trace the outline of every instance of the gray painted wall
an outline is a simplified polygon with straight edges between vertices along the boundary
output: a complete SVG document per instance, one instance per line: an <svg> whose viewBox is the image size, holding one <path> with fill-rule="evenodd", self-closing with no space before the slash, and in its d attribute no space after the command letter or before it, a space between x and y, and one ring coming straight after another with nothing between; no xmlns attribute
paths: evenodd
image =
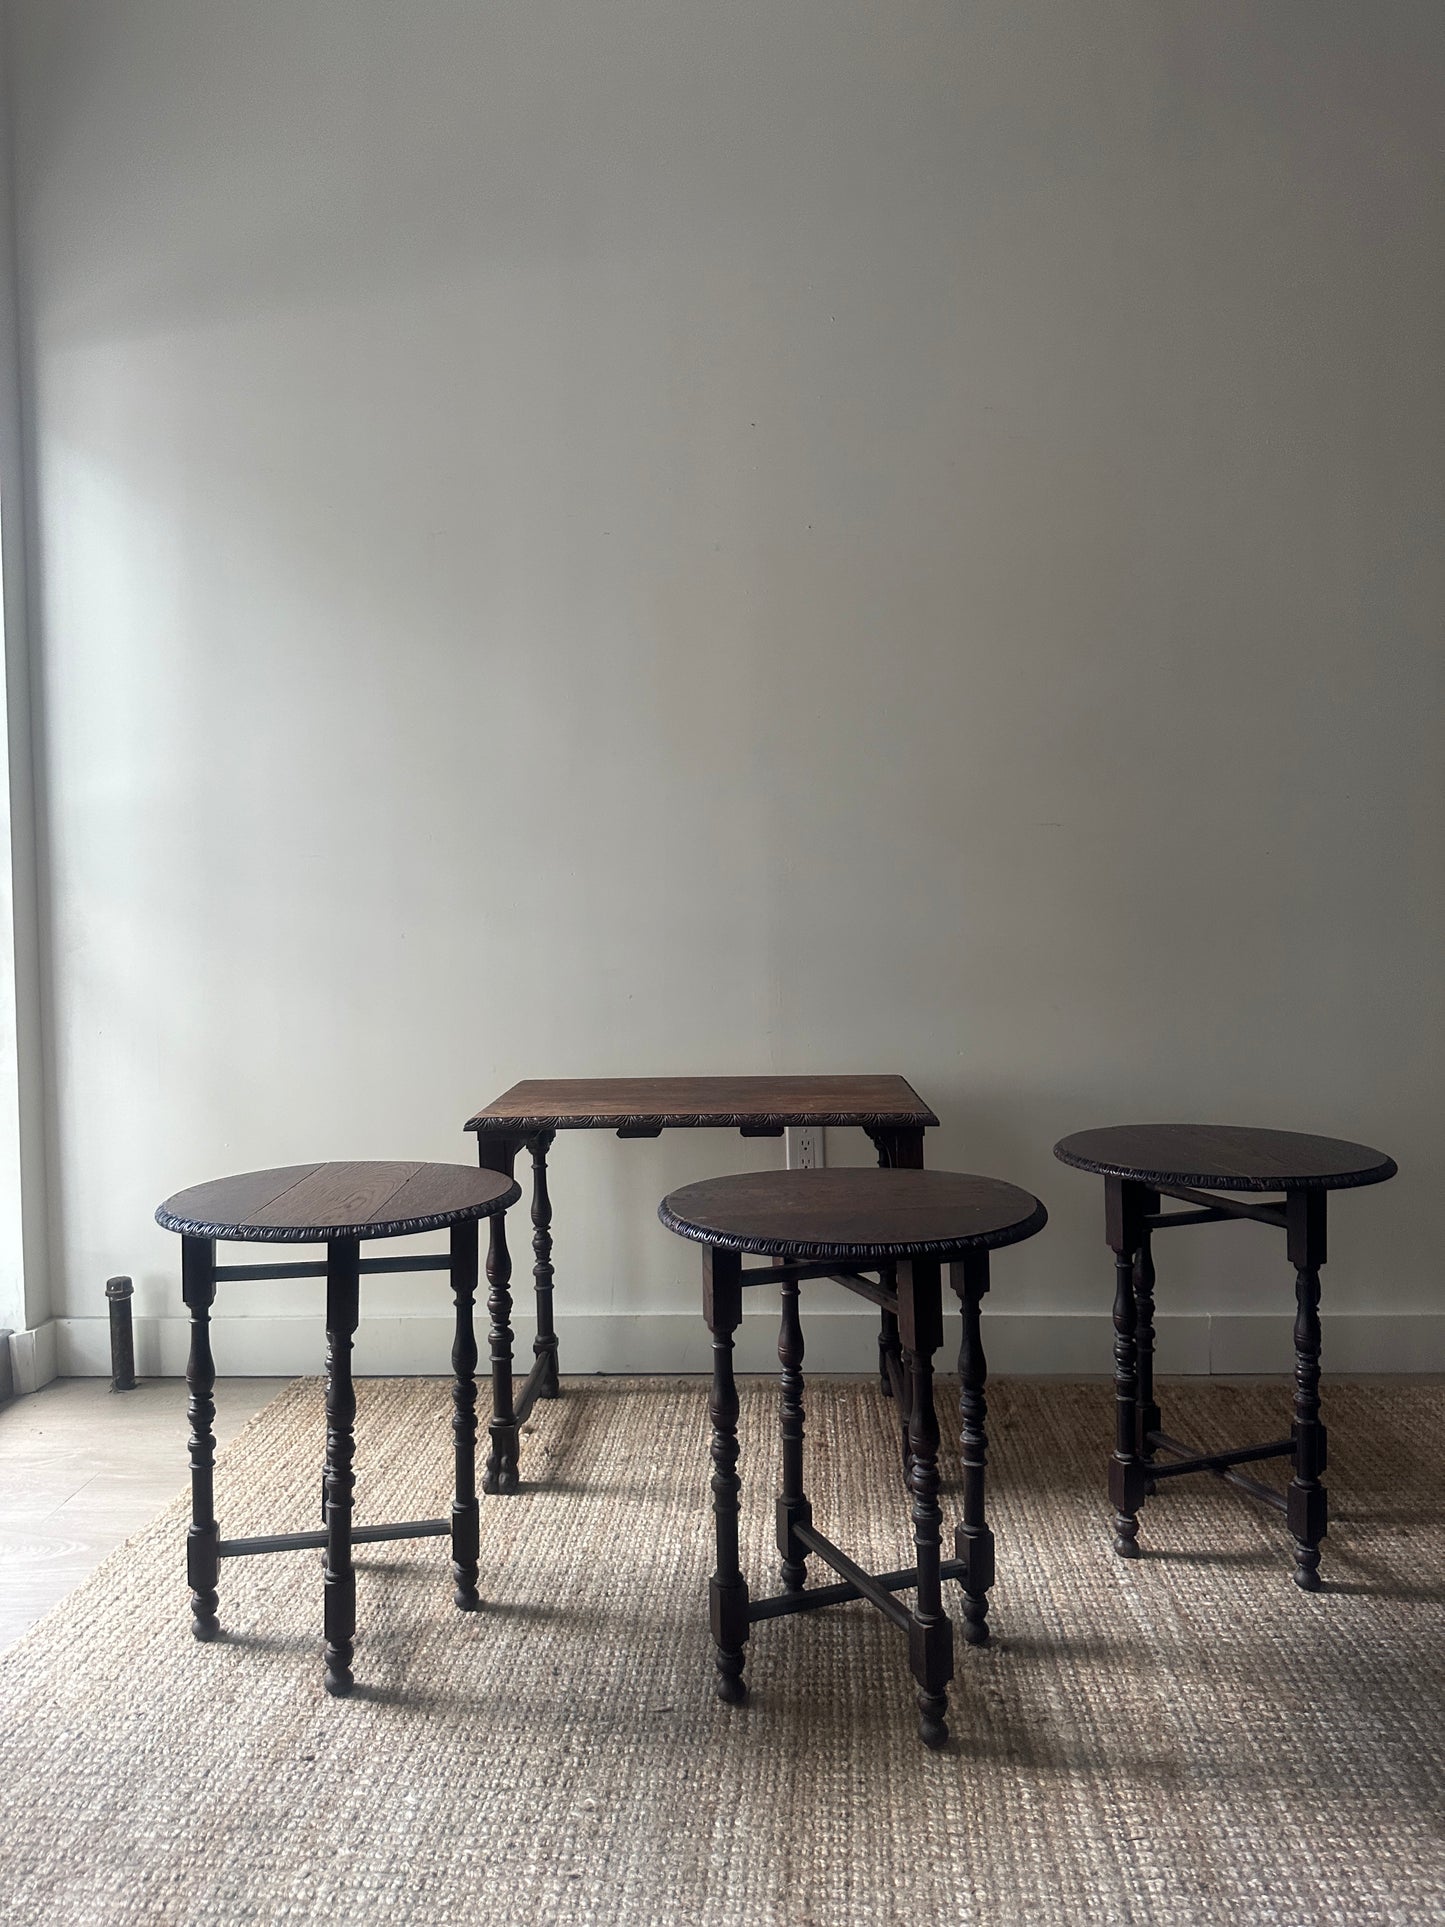
<svg viewBox="0 0 1445 1927"><path fill-rule="evenodd" d="M1402 1178L1337 1209L1326 1308L1404 1312L1396 1362L1445 1364L1442 1288L1442 401L1445 10L1440 5L789 0L503 0L488 6L371 0L16 0L14 24L21 293L33 425L56 1312L93 1315L107 1272L133 1271L143 1319L177 1314L176 1252L149 1217L166 1191L220 1171L325 1155L468 1156L464 1116L520 1075L853 1067L904 1071L945 1118L931 1160L1005 1174L1046 1196L1050 1233L998 1263L998 1312L1097 1314L1100 1370L1110 1283L1095 1187L1049 1157L1065 1130L1134 1116L1253 1121L1356 1135L1395 1152ZM728 1139L572 1140L557 1164L559 1282L583 1322L671 1310L692 1331L695 1262L652 1219L672 1183L773 1155ZM1288 1278L1268 1233L1231 1226L1170 1245L1160 1308L1206 1320L1288 1308ZM436 1280L375 1288L373 1313L442 1312ZM246 1318L315 1311L320 1300L247 1286ZM1021 1360L1057 1359L1049 1315Z"/></svg>

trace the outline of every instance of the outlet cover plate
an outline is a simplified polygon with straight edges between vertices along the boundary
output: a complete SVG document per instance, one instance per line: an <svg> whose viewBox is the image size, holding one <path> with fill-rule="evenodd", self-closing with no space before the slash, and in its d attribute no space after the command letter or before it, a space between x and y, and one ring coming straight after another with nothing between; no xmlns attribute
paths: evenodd
<svg viewBox="0 0 1445 1927"><path fill-rule="evenodd" d="M787 1169L812 1169L823 1168L825 1164L825 1128L821 1125L790 1126L785 1130Z"/></svg>

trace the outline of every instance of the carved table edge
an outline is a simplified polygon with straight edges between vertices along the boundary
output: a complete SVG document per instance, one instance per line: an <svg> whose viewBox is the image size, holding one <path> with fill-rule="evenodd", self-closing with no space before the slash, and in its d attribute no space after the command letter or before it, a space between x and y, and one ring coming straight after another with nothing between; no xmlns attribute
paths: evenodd
<svg viewBox="0 0 1445 1927"><path fill-rule="evenodd" d="M740 1254L795 1259L801 1262L824 1261L863 1265L904 1262L915 1257L958 1257L969 1251L1001 1248L1024 1241L1043 1229L1049 1220L1044 1204L1035 1200L1035 1210L1024 1219L994 1231L969 1236L901 1243L838 1242L774 1237L746 1237L708 1229L679 1219L667 1210L665 1201L658 1209L659 1222L676 1234L691 1241Z"/></svg>
<svg viewBox="0 0 1445 1927"><path fill-rule="evenodd" d="M186 1236L224 1241L266 1243L277 1242L316 1243L423 1235L469 1221L500 1215L521 1198L521 1188L515 1181L494 1200L449 1212L402 1219L382 1220L379 1226L357 1223L297 1228L231 1223L218 1224L178 1217L158 1208L154 1219L162 1228Z"/></svg>
<svg viewBox="0 0 1445 1927"><path fill-rule="evenodd" d="M1090 1174L1116 1178L1154 1188L1175 1186L1223 1192L1236 1191L1277 1192L1293 1190L1361 1188L1388 1181L1399 1173L1394 1159L1384 1155L1381 1164L1355 1172L1308 1177L1266 1177L1254 1178L1199 1175L1080 1158L1063 1150L1064 1140L1054 1146L1053 1154L1060 1163Z"/></svg>

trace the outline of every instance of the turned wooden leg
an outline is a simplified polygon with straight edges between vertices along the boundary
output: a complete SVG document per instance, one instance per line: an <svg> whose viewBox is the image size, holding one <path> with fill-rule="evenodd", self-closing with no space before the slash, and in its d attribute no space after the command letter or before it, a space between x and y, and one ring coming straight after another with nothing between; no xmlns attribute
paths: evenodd
<svg viewBox="0 0 1445 1927"><path fill-rule="evenodd" d="M479 1568L479 1509L476 1488L477 1389L476 1378L478 1355L473 1313L478 1278L479 1236L475 1219L453 1226L450 1235L450 1276L455 1308L455 1333L452 1354L453 1377L454 1497L451 1512L451 1556L455 1603L462 1611L475 1611L481 1606L477 1587Z"/></svg>
<svg viewBox="0 0 1445 1927"><path fill-rule="evenodd" d="M1146 1472L1139 1455L1139 1400L1137 1314L1134 1289L1136 1256L1143 1234L1144 1191L1136 1184L1108 1177L1106 1181L1106 1219L1109 1239L1116 1261L1116 1290L1113 1310L1116 1419L1116 1446L1110 1466L1109 1489L1116 1516L1114 1549L1121 1558L1138 1557L1138 1513L1145 1495Z"/></svg>
<svg viewBox="0 0 1445 1927"><path fill-rule="evenodd" d="M901 1352L896 1314L889 1310L881 1309L878 1344L880 1388L884 1397L892 1399L894 1391L894 1372L901 1370ZM883 1132L874 1132L869 1134L875 1146L879 1168L889 1168L893 1150L892 1141ZM896 1281L892 1266L879 1266L880 1283L885 1290L894 1290ZM906 1422L903 1426L903 1448L905 1477L907 1471ZM894 1369L890 1372L890 1360Z"/></svg>
<svg viewBox="0 0 1445 1927"><path fill-rule="evenodd" d="M921 1129L892 1129L881 1127L866 1131L876 1150L878 1168L922 1169L924 1164L923 1133ZM878 1345L880 1389L884 1397L893 1398L895 1377L901 1378L901 1352L896 1314L885 1309L881 1313ZM900 1411L900 1441L905 1480L908 1472L908 1421L906 1412ZM893 1266L879 1266L880 1282L886 1290L896 1289L896 1278Z"/></svg>
<svg viewBox="0 0 1445 1927"><path fill-rule="evenodd" d="M326 1691L340 1697L351 1691L355 1625L355 1580L351 1544L355 1403L351 1369L352 1340L359 1319L359 1243L351 1238L327 1244L326 1369L326 1411L327 1427L324 1604Z"/></svg>
<svg viewBox="0 0 1445 1927"><path fill-rule="evenodd" d="M918 1574L915 1608L910 1633L910 1660L918 1686L919 1730L923 1742L934 1749L947 1741L947 1687L953 1673L952 1626L942 1607L940 1560L942 1518L937 1460L939 1432L933 1401L931 1360L909 1352L906 1356L912 1394L910 1487L913 1495L912 1515Z"/></svg>
<svg viewBox="0 0 1445 1927"><path fill-rule="evenodd" d="M781 1571L782 1588L785 1593L801 1592L805 1587L807 1550L794 1536L798 1524L811 1524L811 1508L804 1491L804 1434L805 1426L803 1365L804 1345L799 1309L799 1283L794 1279L782 1283L782 1311L778 1351L781 1368L780 1387L780 1430L782 1445L782 1491L777 1503L776 1528L778 1548L782 1558Z"/></svg>
<svg viewBox="0 0 1445 1927"><path fill-rule="evenodd" d="M488 1300L492 1398L492 1413L489 1426L490 1446L482 1487L489 1494L516 1492L518 1488L518 1429L515 1417L510 1283L512 1270L504 1212L491 1217L486 1272L489 1285ZM479 1135L479 1156L484 1167L513 1176L517 1145L509 1139Z"/></svg>
<svg viewBox="0 0 1445 1927"><path fill-rule="evenodd" d="M187 1370L192 1519L187 1538L187 1563L194 1637L206 1642L218 1636L219 1531L214 1512L215 1408L213 1397L215 1374L210 1338L210 1309L215 1297L214 1242L208 1239L185 1237L182 1244L183 1298L190 1312L190 1343Z"/></svg>
<svg viewBox="0 0 1445 1927"><path fill-rule="evenodd" d="M1132 1253L1124 1252L1116 1258L1116 1294L1114 1307L1115 1345L1116 1448L1110 1469L1110 1497L1116 1509L1114 1548L1119 1557L1138 1557L1138 1511L1144 1495L1144 1473L1137 1451L1138 1411L1137 1348L1134 1320Z"/></svg>
<svg viewBox="0 0 1445 1927"><path fill-rule="evenodd" d="M1155 1309L1155 1273L1150 1232L1146 1226L1140 1233L1141 1240L1135 1256L1133 1287L1134 1291L1138 1389L1138 1427L1137 1454L1147 1470L1156 1453L1148 1436L1161 1430L1162 1418L1154 1393ZM1157 1209L1157 1197L1149 1208ZM1153 1489L1151 1480L1146 1489Z"/></svg>
<svg viewBox="0 0 1445 1927"><path fill-rule="evenodd" d="M1319 1397L1321 1332L1319 1319L1320 1281L1317 1267L1300 1267L1296 1274L1297 1313L1294 1330L1295 1366L1294 1418L1295 1447L1294 1474L1288 1489L1288 1523L1295 1542L1294 1583L1305 1591L1319 1590L1320 1544L1327 1531L1327 1496L1320 1479L1322 1452Z"/></svg>
<svg viewBox="0 0 1445 1927"><path fill-rule="evenodd" d="M987 1250L979 1250L951 1266L951 1281L963 1304L963 1333L959 1359L963 1484L963 1518L955 1533L955 1557L965 1568L960 1580L964 1601L964 1639L974 1646L988 1643L988 1595L995 1577L995 1552L993 1535L986 1522L985 1481L987 1450L986 1360L982 1343L980 1319L981 1302L989 1287L989 1263Z"/></svg>
<svg viewBox="0 0 1445 1927"><path fill-rule="evenodd" d="M1294 1378L1294 1473L1287 1491L1287 1520L1295 1545L1294 1583L1302 1590L1319 1590L1320 1544L1328 1530L1328 1499L1320 1477L1326 1468L1327 1444L1319 1394L1321 1341L1319 1272L1326 1255L1325 1225L1326 1199L1323 1193L1293 1192L1286 1199L1289 1256L1296 1269L1295 1371Z"/></svg>
<svg viewBox="0 0 1445 1927"><path fill-rule="evenodd" d="M942 1339L941 1273L938 1261L917 1259L898 1265L899 1319L909 1391L910 1435L909 1481L917 1571L915 1606L909 1622L910 1665L917 1685L920 1737L929 1748L941 1748L947 1741L947 1686L953 1674L952 1624L943 1608L940 1571L942 1518L938 1464L939 1430L933 1399L933 1355Z"/></svg>
<svg viewBox="0 0 1445 1927"><path fill-rule="evenodd" d="M552 1210L548 1185L547 1158L555 1133L545 1132L533 1139L530 1146L533 1176L531 1219L533 1225L534 1283L536 1314L536 1333L533 1346L534 1358L547 1358L547 1367L538 1384L537 1395L541 1400L559 1397L558 1348L553 1311Z"/></svg>
<svg viewBox="0 0 1445 1927"><path fill-rule="evenodd" d="M704 1314L712 1335L713 1373L710 1399L713 1512L715 1521L716 1565L709 1591L711 1633L716 1650L717 1694L724 1702L739 1703L747 1697L743 1677L744 1651L749 1629L747 1587L739 1565L740 1480L737 1473L739 1401L733 1371L733 1334L741 1320L741 1260L737 1254L709 1248L704 1254Z"/></svg>
<svg viewBox="0 0 1445 1927"><path fill-rule="evenodd" d="M894 1400L898 1426L899 1448L905 1485L910 1469L908 1381L904 1366L897 1314L884 1310L881 1315L879 1342L880 1379L887 1396ZM880 1265L880 1283L885 1290L897 1290L896 1266Z"/></svg>
<svg viewBox="0 0 1445 1927"><path fill-rule="evenodd" d="M893 1386L889 1366L890 1357L901 1365L901 1350L898 1335L896 1315L885 1309L880 1313L880 1327L878 1341L880 1390L885 1398L893 1398ZM885 1289L892 1289L892 1280L887 1267L880 1267L880 1281Z"/></svg>

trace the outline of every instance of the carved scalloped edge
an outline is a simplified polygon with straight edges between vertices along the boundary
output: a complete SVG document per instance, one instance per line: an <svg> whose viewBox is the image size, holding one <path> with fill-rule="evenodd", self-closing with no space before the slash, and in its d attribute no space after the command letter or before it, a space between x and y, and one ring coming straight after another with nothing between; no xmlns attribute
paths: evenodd
<svg viewBox="0 0 1445 1927"><path fill-rule="evenodd" d="M674 1233L693 1242L742 1254L813 1261L868 1263L903 1261L913 1257L946 1257L972 1250L1001 1248L1024 1241L1041 1231L1049 1220L1044 1204L1035 1199L1035 1210L1026 1218L995 1231L961 1238L890 1243L846 1243L784 1238L745 1238L699 1226L677 1218L668 1211L666 1200L658 1207L659 1222Z"/></svg>
<svg viewBox="0 0 1445 1927"><path fill-rule="evenodd" d="M1397 1163L1386 1155L1380 1165L1349 1173L1310 1177L1245 1179L1192 1175L1178 1171L1164 1171L1081 1158L1067 1153L1056 1143L1053 1154L1060 1163L1092 1174L1132 1181L1157 1189L1173 1186L1221 1192L1281 1192L1316 1189L1324 1190L1362 1188L1392 1179L1398 1172Z"/></svg>
<svg viewBox="0 0 1445 1927"><path fill-rule="evenodd" d="M521 1198L521 1187L513 1180L508 1190L492 1201L446 1213L383 1221L378 1227L362 1223L297 1228L238 1224L218 1224L181 1218L157 1208L154 1219L162 1228L187 1236L246 1243L294 1242L299 1243L320 1243L354 1238L358 1241L425 1234L465 1222L499 1215Z"/></svg>
<svg viewBox="0 0 1445 1927"><path fill-rule="evenodd" d="M568 1114L526 1118L476 1115L464 1127L469 1132L526 1136L542 1130L597 1129L634 1131L671 1128L772 1129L811 1125L852 1126L868 1131L928 1129L938 1126L939 1119L930 1111L901 1115L852 1111L810 1112L783 1111L770 1113L669 1112L624 1115Z"/></svg>

